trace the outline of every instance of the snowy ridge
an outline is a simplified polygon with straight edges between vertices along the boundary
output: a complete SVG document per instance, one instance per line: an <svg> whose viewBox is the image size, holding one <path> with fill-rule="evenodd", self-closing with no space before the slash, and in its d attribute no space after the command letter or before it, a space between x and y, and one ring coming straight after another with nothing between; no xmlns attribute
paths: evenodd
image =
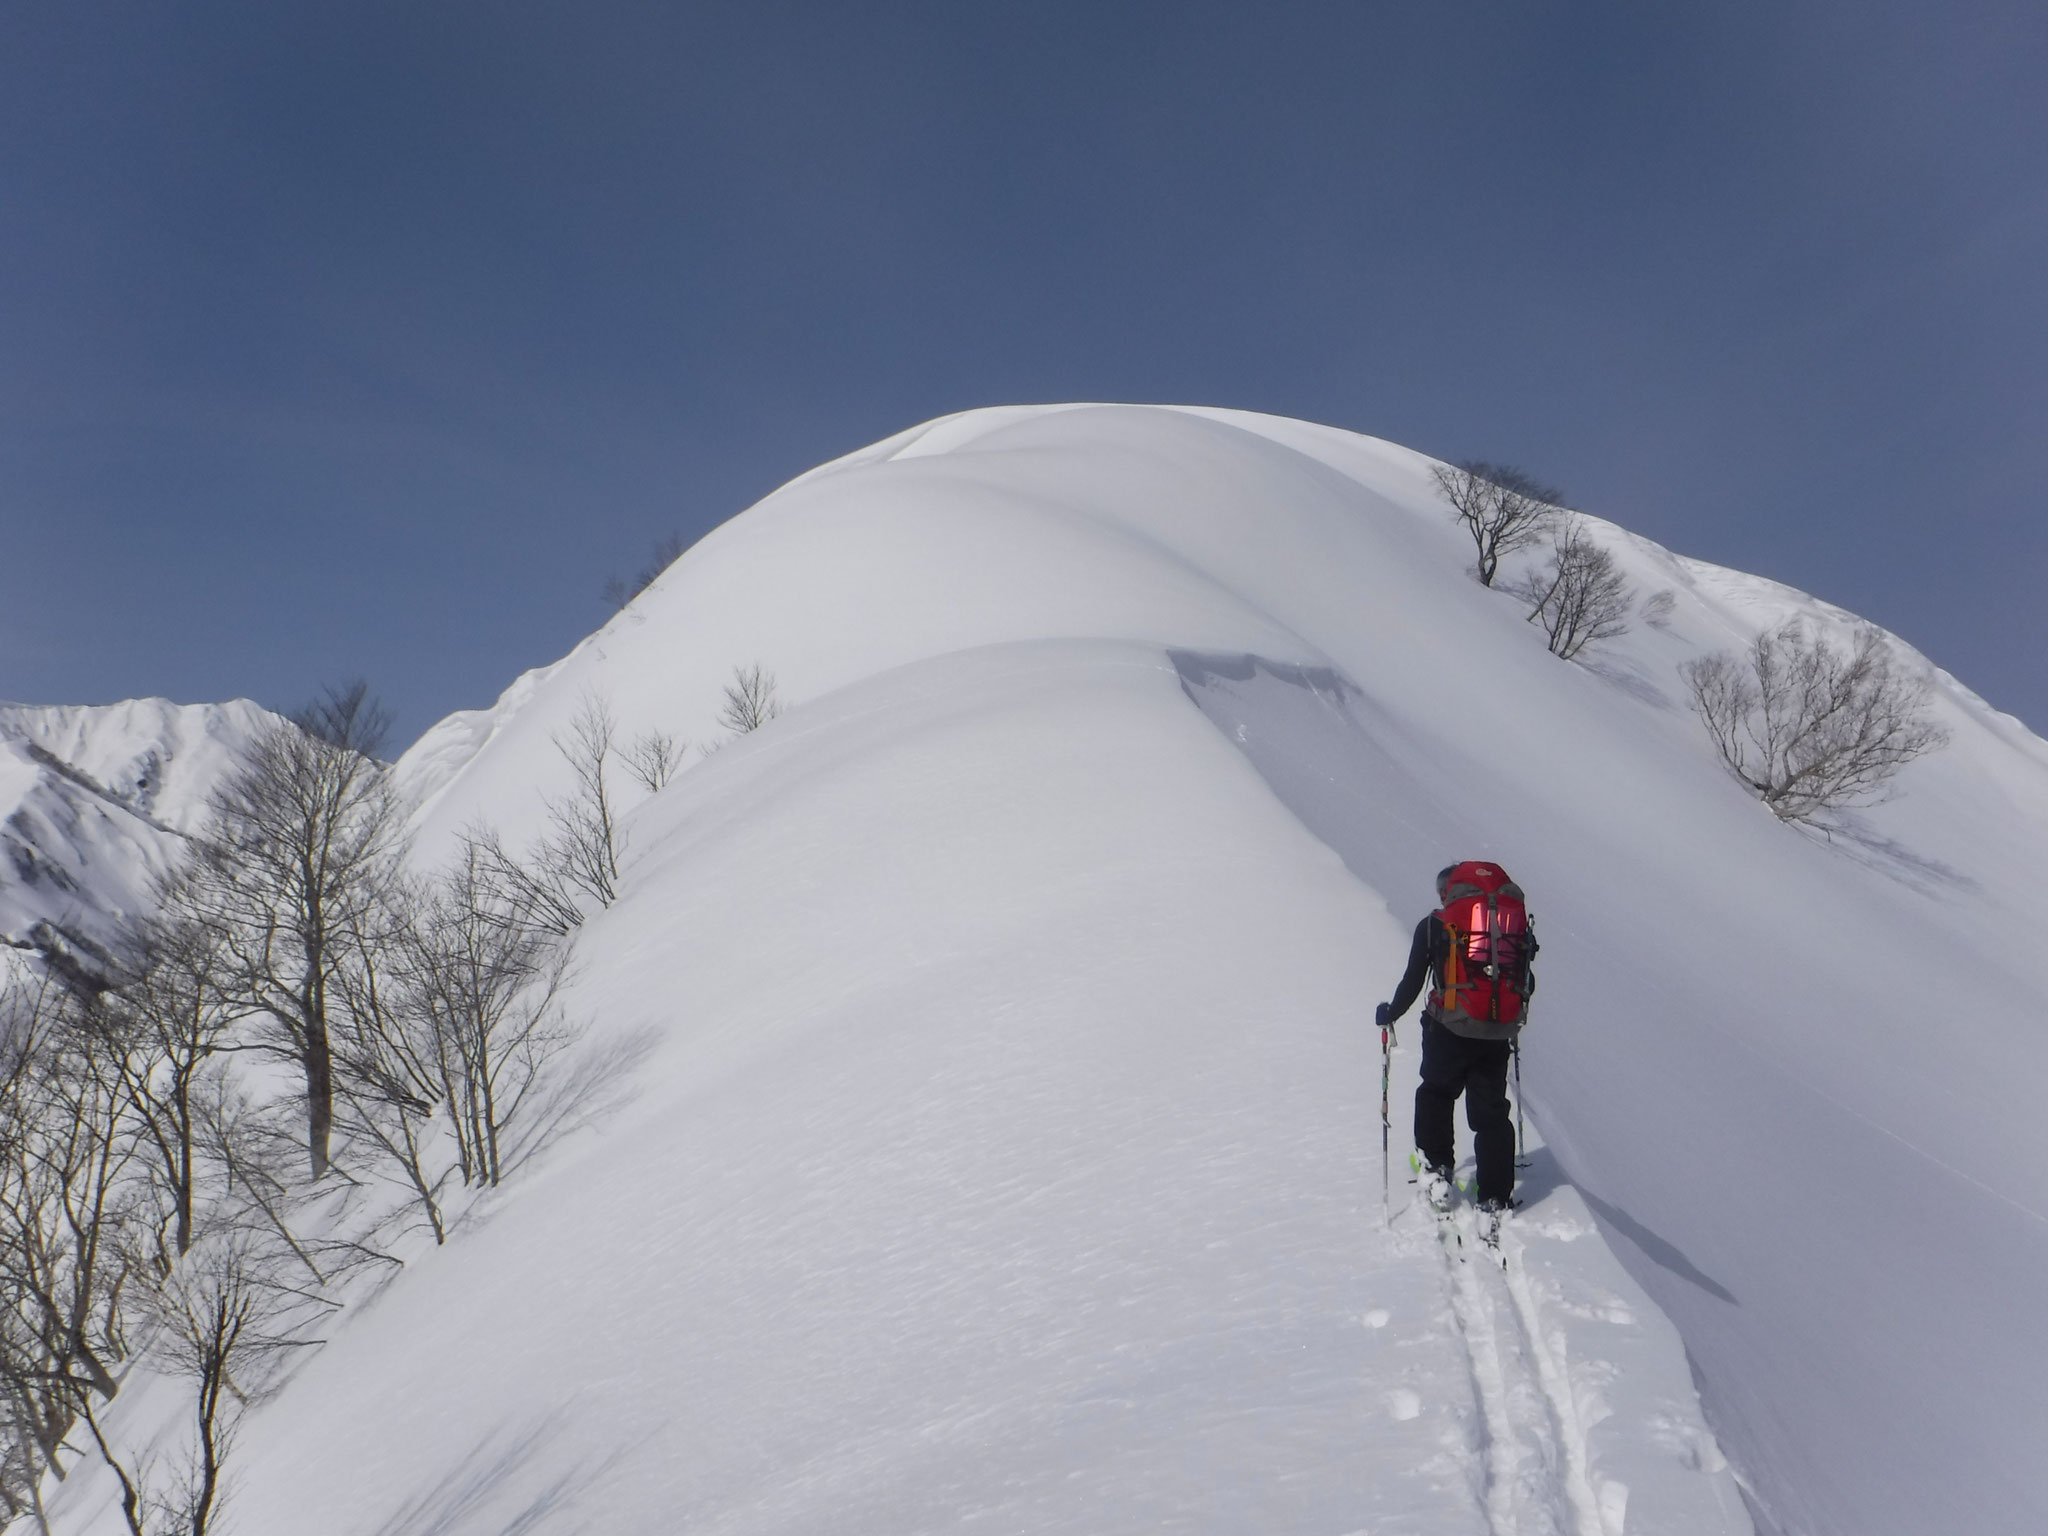
<svg viewBox="0 0 2048 1536"><path fill-rule="evenodd" d="M2048 1255L2037 1177L2048 1150L2032 1087L2048 1069L2029 897L2048 847L2048 762L2038 741L1938 672L1936 709L1955 740L1826 840L1780 825L1726 777L1684 705L1679 665L1793 616L1846 627L1839 609L1596 525L1641 592L1673 591L1671 617L1571 666L1548 655L1512 598L1478 588L1420 454L1332 429L1227 411L1073 405L951 416L810 472L702 541L600 632L485 711L444 723L401 762L426 860L479 820L520 843L567 780L551 739L597 694L622 725L707 743L733 667L764 665L794 709L625 805L626 883L583 933L576 1001L598 1041L633 1047L632 1096L359 1310L244 1429L237 1523L298 1534L1018 1530L1491 1533L1903 1536L2048 1525L2030 1463L2048 1342L2026 1328ZM1503 1272L1448 1254L1401 1176L1415 1025L1395 1057L1395 1166L1382 1204L1373 1004L1391 991L1439 866L1474 855L1501 861L1529 891L1545 947L1524 1062L1532 1147ZM62 1533L114 1531L104 1486L83 1475L62 1490ZM142 1397L127 1432L156 1433Z"/></svg>
<svg viewBox="0 0 2048 1536"><path fill-rule="evenodd" d="M123 923L147 908L149 886L205 818L207 797L253 736L274 718L248 700L216 705L178 705L162 700L136 700L113 705L40 707L0 703L0 941L17 948L66 950L89 963L101 963L119 943Z"/></svg>

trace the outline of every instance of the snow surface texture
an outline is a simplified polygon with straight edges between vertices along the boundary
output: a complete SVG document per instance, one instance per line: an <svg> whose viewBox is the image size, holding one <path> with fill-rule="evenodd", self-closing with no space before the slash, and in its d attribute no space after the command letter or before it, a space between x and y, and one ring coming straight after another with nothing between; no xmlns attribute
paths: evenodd
<svg viewBox="0 0 2048 1536"><path fill-rule="evenodd" d="M158 699L96 707L39 707L0 703L0 942L17 949L58 950L97 965L118 942L124 923L147 908L150 884L204 819L209 793L271 717L253 702L181 706Z"/></svg>
<svg viewBox="0 0 2048 1536"><path fill-rule="evenodd" d="M1479 588L1418 454L1325 427L1210 410L1061 406L978 412L933 423L807 474L709 537L570 657L429 733L403 761L426 859L479 819L523 842L568 780L550 740L597 690L624 726L713 740L720 687L736 665L764 664L797 707L630 806L622 899L585 927L576 1004L602 1042L639 1048L630 1101L549 1156L333 1332L243 1434L237 1528L298 1533L1111 1531L1708 1533L1892 1536L2048 1529L2048 1492L2030 1470L2043 1419L2043 1067L2032 874L2048 852L2048 746L1931 670L1954 743L1828 842L1780 824L1725 776L1681 698L1678 665L1797 613L1846 627L1849 617L1788 589L1683 560L1603 523L1597 531L1644 591L1673 590L1673 617L1573 666L1550 656L1512 598ZM1391 991L1438 867L1465 855L1498 859L1528 888L1545 948L1525 1063L1532 1150L1504 1269L1416 1205L1403 1175L1415 1022L1395 1058L1396 1171L1382 1203L1373 1004ZM81 1473L57 1495L62 1533L117 1530L104 1483ZM161 1423L159 1392L122 1397L131 1442Z"/></svg>

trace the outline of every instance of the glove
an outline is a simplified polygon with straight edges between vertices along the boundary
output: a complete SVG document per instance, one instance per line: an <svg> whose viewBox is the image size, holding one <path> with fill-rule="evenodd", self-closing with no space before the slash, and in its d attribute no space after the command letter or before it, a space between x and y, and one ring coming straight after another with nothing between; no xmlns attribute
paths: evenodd
<svg viewBox="0 0 2048 1536"><path fill-rule="evenodd" d="M1383 1030L1390 1028L1393 1022L1393 1010L1390 1003L1381 1003L1377 1008L1375 1017L1377 1026Z"/></svg>

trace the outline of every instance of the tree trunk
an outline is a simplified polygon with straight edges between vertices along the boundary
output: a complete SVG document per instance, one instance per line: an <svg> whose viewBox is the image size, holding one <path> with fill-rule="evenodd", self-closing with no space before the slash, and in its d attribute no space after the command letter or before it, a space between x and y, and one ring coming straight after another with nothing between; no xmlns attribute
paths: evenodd
<svg viewBox="0 0 2048 1536"><path fill-rule="evenodd" d="M304 1058L308 1116L308 1143L312 1176L315 1181L324 1176L330 1164L330 1148L333 1117L333 1068L331 1048L324 1029L309 1031Z"/></svg>
<svg viewBox="0 0 2048 1536"><path fill-rule="evenodd" d="M219 1483L221 1469L220 1400L226 1366L224 1361L209 1358L202 1376L196 1415L200 1455L197 1483L193 1493L190 1515L190 1536L206 1536Z"/></svg>
<svg viewBox="0 0 2048 1536"><path fill-rule="evenodd" d="M180 1074L174 1091L175 1126L178 1139L175 1151L175 1242L177 1254L182 1258L190 1249L193 1232L193 1198L194 1158L189 1075Z"/></svg>
<svg viewBox="0 0 2048 1536"><path fill-rule="evenodd" d="M74 1331L70 1351L72 1361L83 1367L92 1387L106 1400L111 1401L119 1392L119 1383L87 1343L81 1331Z"/></svg>

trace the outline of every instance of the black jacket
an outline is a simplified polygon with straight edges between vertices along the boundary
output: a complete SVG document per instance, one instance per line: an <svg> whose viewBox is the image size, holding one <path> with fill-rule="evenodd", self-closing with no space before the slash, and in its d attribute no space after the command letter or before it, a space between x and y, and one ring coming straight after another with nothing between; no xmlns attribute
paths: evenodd
<svg viewBox="0 0 2048 1536"><path fill-rule="evenodd" d="M1447 929L1434 912L1423 917L1416 927L1406 970L1391 1000L1392 1017L1397 1020L1405 1015L1423 989L1425 981L1440 987L1449 949ZM1425 1017L1432 1017L1425 1008Z"/></svg>

